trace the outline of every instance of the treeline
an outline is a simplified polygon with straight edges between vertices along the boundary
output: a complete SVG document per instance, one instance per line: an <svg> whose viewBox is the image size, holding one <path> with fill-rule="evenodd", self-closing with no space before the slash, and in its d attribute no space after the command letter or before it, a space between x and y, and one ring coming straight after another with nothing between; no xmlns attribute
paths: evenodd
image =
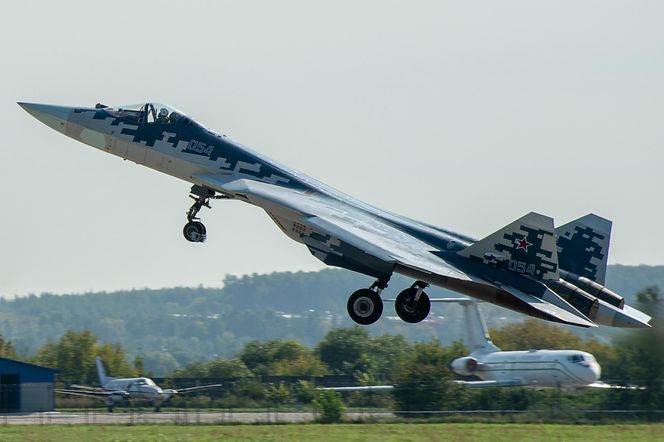
<svg viewBox="0 0 664 442"><path fill-rule="evenodd" d="M140 354L148 371L162 376L195 361L229 358L241 352L249 342L279 339L294 340L307 347L315 347L332 329L354 325L346 314L346 299L351 292L372 282L371 278L342 270L328 269L318 272L278 273L225 278L223 288L174 288L155 290L139 290L73 295L42 294L9 299L0 299L0 334L13 342L16 352L25 357L33 355L48 343L53 343L68 330L90 330L104 342L121 342L130 359ZM434 304L429 321L413 326L396 318L391 305L386 305L384 318L367 328L371 336L380 336L386 334L401 335L410 343L433 339L447 345L463 338L462 314L459 306ZM664 287L664 267L631 266L609 266L607 278L608 286L633 301L635 291L647 285L657 284ZM521 315L494 306L482 305L490 327L498 328L523 319ZM386 293L388 298L413 282L395 275ZM596 338L605 344L623 332L604 328ZM435 297L453 295L441 289L429 288L428 293ZM591 336L595 331L576 328L572 332L584 338Z"/></svg>
<svg viewBox="0 0 664 442"><path fill-rule="evenodd" d="M609 345L594 338L582 338L570 332L570 328L532 319L492 330L493 341L504 350L519 350L537 348L582 350L594 354L602 368L604 381L643 388L579 392L539 392L528 389L501 389L471 390L450 382L456 377L448 368L450 361L469 352L460 341L446 346L435 340L410 344L402 335L386 334L372 337L366 328L356 327L331 329L314 347L307 347L294 340L282 339L249 342L233 357L193 362L172 372L165 386L177 386L178 379L198 380L203 383L209 378L224 379L224 388L220 391L189 398L183 397L174 399L173 406L224 407L247 407L292 406L311 403L316 396L314 377L326 375L346 375L360 385L390 384L396 386L392 392L373 393L357 392L345 396L346 404L354 406L375 406L404 411L484 409L536 410L554 405L560 409L590 409L663 410L664 405L664 302L658 288L650 287L638 293L638 306L653 315L654 328L629 331ZM81 332L69 331L56 342L42 347L29 361L60 369L59 381L63 384L95 384L97 380L94 363L95 356L102 356L111 376L152 375L146 370L141 358L137 357L130 361L120 344L100 343L92 332L86 330ZM265 376L289 376L296 377L266 384L260 381ZM6 356L16 354L10 342L0 341L0 347Z"/></svg>

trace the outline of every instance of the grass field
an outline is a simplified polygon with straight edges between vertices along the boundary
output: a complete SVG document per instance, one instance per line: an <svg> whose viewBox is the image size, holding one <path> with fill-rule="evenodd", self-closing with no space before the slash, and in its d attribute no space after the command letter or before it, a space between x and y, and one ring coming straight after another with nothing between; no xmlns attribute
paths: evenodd
<svg viewBox="0 0 664 442"><path fill-rule="evenodd" d="M510 441L602 441L664 441L664 424L614 425L588 426L584 425L522 424L340 424L334 425L140 425L133 426L117 425L63 425L5 426L0 428L0 440L5 441L181 441L189 440L202 441L344 441L381 441L489 441L493 442Z"/></svg>

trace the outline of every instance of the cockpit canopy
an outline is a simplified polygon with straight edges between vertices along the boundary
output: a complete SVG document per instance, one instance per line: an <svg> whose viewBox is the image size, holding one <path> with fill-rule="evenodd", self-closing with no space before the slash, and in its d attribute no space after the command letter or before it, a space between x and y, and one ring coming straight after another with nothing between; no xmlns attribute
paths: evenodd
<svg viewBox="0 0 664 442"><path fill-rule="evenodd" d="M115 107L102 107L97 105L110 115L137 123L173 124L182 122L191 124L191 120L183 113L172 107L164 104L156 103L145 103L143 104L138 104Z"/></svg>
<svg viewBox="0 0 664 442"><path fill-rule="evenodd" d="M135 380L135 384L140 385L154 386L156 385L151 379L147 378L139 378L136 382Z"/></svg>
<svg viewBox="0 0 664 442"><path fill-rule="evenodd" d="M593 356L589 354L585 354L577 353L579 354L574 354L567 356L567 360L573 363L581 364L584 365L590 363L595 362L595 360Z"/></svg>

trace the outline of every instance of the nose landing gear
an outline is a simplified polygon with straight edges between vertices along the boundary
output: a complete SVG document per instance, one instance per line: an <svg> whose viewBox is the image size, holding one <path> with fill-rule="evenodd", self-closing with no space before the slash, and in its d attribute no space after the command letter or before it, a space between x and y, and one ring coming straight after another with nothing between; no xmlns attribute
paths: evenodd
<svg viewBox="0 0 664 442"><path fill-rule="evenodd" d="M197 216L196 216L202 207L212 208L209 204L210 199L227 199L230 197L223 195L217 195L214 191L204 187L196 185L193 185L190 191L190 197L195 201L187 213L187 220L188 220L183 229L183 234L186 240L192 242L204 242L207 238L206 233L206 229L204 225Z"/></svg>
<svg viewBox="0 0 664 442"><path fill-rule="evenodd" d="M183 234L186 240L193 242L204 242L206 238L206 229L203 223L199 221L190 221L186 223L183 229Z"/></svg>

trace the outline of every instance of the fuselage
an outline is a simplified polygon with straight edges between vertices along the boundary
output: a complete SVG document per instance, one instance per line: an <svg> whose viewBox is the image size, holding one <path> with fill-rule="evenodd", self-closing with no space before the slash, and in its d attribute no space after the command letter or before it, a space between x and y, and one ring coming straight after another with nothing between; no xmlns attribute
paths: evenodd
<svg viewBox="0 0 664 442"><path fill-rule="evenodd" d="M500 351L477 356L478 368L472 373L482 380L504 382L517 381L522 385L541 387L571 387L584 386L595 382L600 378L601 372L600 366L591 354L575 350L533 350L529 351Z"/></svg>
<svg viewBox="0 0 664 442"><path fill-rule="evenodd" d="M111 392L123 392L128 393L128 399L148 400L156 403L168 400L174 393L170 390L164 390L148 378L142 377L138 378L118 378L110 380L101 387L105 390ZM118 395L117 400L125 399L126 395Z"/></svg>
<svg viewBox="0 0 664 442"><path fill-rule="evenodd" d="M149 112L122 108L70 108L46 105L33 105L27 110L52 128L68 136L98 149L192 183L202 185L197 176L213 174L228 182L243 178L276 185L307 194L311 197L332 201L337 207L345 207L349 214L378 219L418 238L423 243L438 250L453 252L460 250L473 242L472 238L419 222L380 209L356 199L304 174L287 167L257 152L205 127L177 110L155 103L154 108L165 107L175 118L161 122L155 118L149 119ZM296 235L289 235L294 239L299 240ZM270 212L271 207L262 207Z"/></svg>

